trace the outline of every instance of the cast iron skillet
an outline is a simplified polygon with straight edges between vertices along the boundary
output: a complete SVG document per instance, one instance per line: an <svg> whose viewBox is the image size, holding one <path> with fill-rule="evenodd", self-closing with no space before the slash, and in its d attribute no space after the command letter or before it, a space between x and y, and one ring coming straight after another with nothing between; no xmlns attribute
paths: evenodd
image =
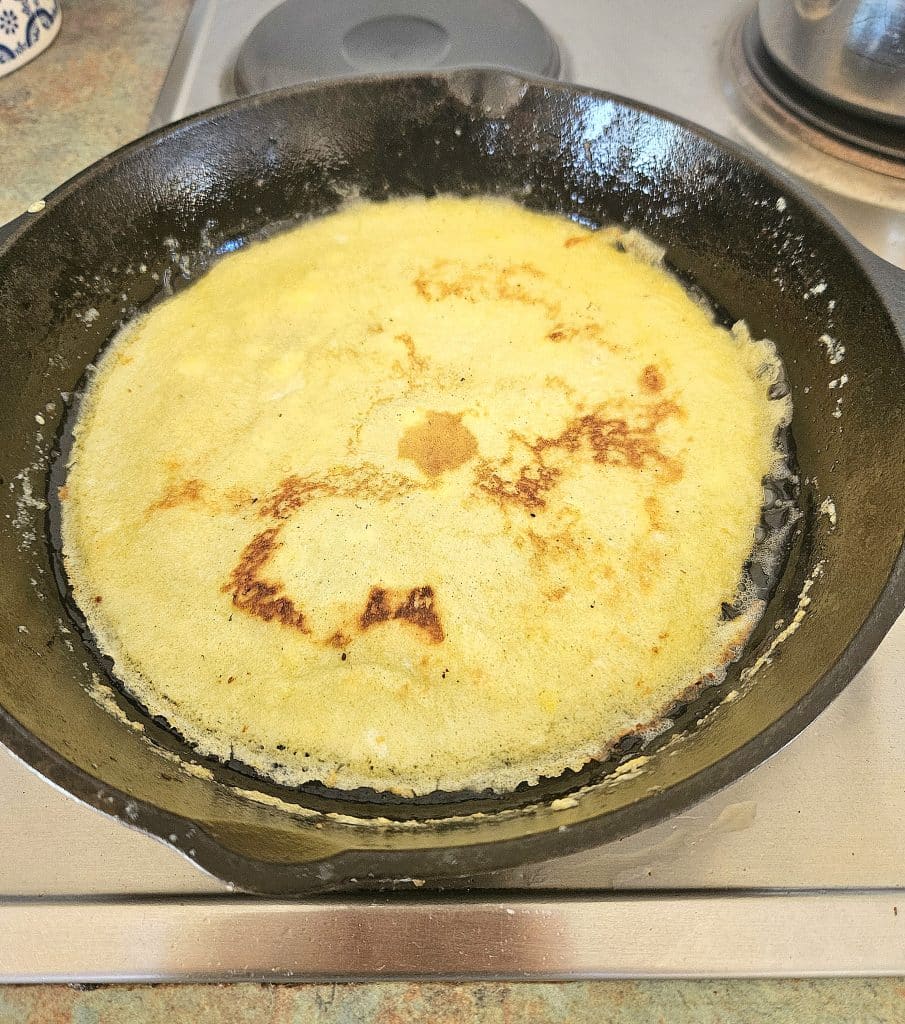
<svg viewBox="0 0 905 1024"><path fill-rule="evenodd" d="M813 719L859 670L903 607L905 305L898 273L865 250L793 183L722 140L672 118L603 93L496 72L472 71L341 82L248 98L161 130L99 162L51 195L42 211L20 220L0 250L0 343L3 367L0 413L0 739L35 769L83 801L165 840L217 875L249 891L310 893L359 881L470 875L599 844L666 817L730 782L774 752ZM795 407L793 433L801 475L798 522L790 557L766 615L728 681L677 713L675 728L641 753L630 740L606 764L507 795L443 794L418 802L314 789L292 793L248 777L237 764L185 772L178 763L203 761L114 690L101 686L121 717L102 709L87 690L108 671L83 640L53 576L47 472L68 406L88 363L123 320L212 257L275 223L328 212L353 193L371 199L438 192L510 194L530 207L639 227L667 248L669 264L706 293L727 319L745 317L755 334L774 338L784 358ZM738 675L768 650L798 610L806 613L749 686ZM306 817L234 792L249 789L321 813Z"/></svg>

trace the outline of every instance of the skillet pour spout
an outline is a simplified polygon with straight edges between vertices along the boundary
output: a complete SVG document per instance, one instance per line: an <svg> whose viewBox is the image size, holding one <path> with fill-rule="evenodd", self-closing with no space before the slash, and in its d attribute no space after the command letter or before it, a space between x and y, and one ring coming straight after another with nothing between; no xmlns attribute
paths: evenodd
<svg viewBox="0 0 905 1024"><path fill-rule="evenodd" d="M0 405L0 739L21 758L77 798L178 848L212 873L249 892L309 893L396 878L474 875L602 844L678 812L759 764L806 726L858 672L904 606L905 462L905 313L894 293L905 293L898 273L864 251L802 188L751 155L691 124L602 92L494 71L480 70L342 81L254 96L192 117L137 141L89 168L48 197L43 211L16 221L0 246L0 336L5 368ZM337 208L346 199L446 193L509 195L530 208L640 229L666 249L668 265L707 296L727 323L740 319L778 345L792 394L800 512L788 561L763 618L726 681L681 711L669 732L646 747L620 746L608 762L503 795L438 793L419 800L309 787L291 791L201 758L122 694L85 636L62 579L55 577L56 487L60 485L67 452L63 424L94 357L121 324L166 289L177 288L246 239Z"/></svg>

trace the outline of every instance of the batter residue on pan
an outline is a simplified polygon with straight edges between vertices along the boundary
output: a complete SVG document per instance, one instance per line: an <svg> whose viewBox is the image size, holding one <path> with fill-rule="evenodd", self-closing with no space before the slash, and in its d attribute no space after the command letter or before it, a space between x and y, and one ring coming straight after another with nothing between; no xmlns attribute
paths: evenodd
<svg viewBox="0 0 905 1024"><path fill-rule="evenodd" d="M65 566L89 626L128 690L206 753L240 760L278 780L415 792L488 785L500 790L584 764L624 733L654 720L691 685L727 663L761 611L755 601L733 622L721 621L721 604L735 601L762 507L762 478L777 466L776 430L790 416L788 401L767 399L777 371L773 346L727 331L616 229L594 231L499 200L442 198L357 204L223 259L203 279L126 328L103 356L80 412L62 508Z"/></svg>

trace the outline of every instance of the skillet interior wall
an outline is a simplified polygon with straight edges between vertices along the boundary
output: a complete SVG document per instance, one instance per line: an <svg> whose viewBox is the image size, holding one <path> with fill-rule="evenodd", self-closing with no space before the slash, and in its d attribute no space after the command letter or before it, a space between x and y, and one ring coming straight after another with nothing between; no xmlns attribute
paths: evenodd
<svg viewBox="0 0 905 1024"><path fill-rule="evenodd" d="M0 702L20 724L73 764L137 800L125 802L109 788L81 786L83 798L160 833L159 815L142 800L190 820L172 825L178 846L203 846L196 825L242 856L280 864L324 857L348 845L364 850L421 849L521 837L521 847L486 855L487 864L530 859L618 834L651 820L650 793L671 788L675 798L659 815L697 796L695 774L715 763L707 784L711 789L760 759L778 720L796 704L825 703L813 685L835 663L870 610L901 545L902 447L905 435L900 397L905 375L895 332L867 277L839 239L782 184L685 128L609 99L490 73L461 73L443 77L361 83L261 97L193 121L103 161L75 188L64 187L0 261L0 305L6 381L0 415L3 518L0 522L2 573ZM769 642L772 623L793 614L801 587L819 560L827 561L806 619L753 689L635 777L583 799L575 809L457 825L420 833L355 833L335 823L315 832L310 823L235 798L209 781L183 775L85 694L94 659L59 628L68 625L51 581L43 510L23 500L22 468L38 501L45 491L48 454L63 411L60 393L72 393L87 364L122 321L157 294L159 282L201 268L219 246L294 217L325 213L353 194L369 198L441 192L496 192L596 223L606 220L636 225L667 247L669 260L722 307L779 343L796 403L793 431L803 478L804 520L783 580L743 665ZM819 338L827 333L846 344L844 362L831 365ZM835 531L817 510L824 495L832 495L839 517ZM844 371L849 378L838 420L833 415L839 395L828 385ZM457 872L466 860L452 853L431 870ZM576 826L551 845L543 833L560 825ZM840 690L849 676L838 665L826 685ZM62 770L51 752L37 758L50 774ZM252 888L284 887L260 876L246 883ZM726 755L747 744L745 756L731 764Z"/></svg>

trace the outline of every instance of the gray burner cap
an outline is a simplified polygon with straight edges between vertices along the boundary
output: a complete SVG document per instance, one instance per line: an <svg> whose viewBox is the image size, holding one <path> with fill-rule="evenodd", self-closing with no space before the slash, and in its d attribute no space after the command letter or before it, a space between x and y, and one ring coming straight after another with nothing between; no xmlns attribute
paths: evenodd
<svg viewBox="0 0 905 1024"><path fill-rule="evenodd" d="M492 66L549 77L557 76L560 62L557 46L537 17L517 0L307 0L286 0L258 23L242 47L235 68L235 84L239 94L249 94L323 78L338 78L370 73L475 66Z"/></svg>

